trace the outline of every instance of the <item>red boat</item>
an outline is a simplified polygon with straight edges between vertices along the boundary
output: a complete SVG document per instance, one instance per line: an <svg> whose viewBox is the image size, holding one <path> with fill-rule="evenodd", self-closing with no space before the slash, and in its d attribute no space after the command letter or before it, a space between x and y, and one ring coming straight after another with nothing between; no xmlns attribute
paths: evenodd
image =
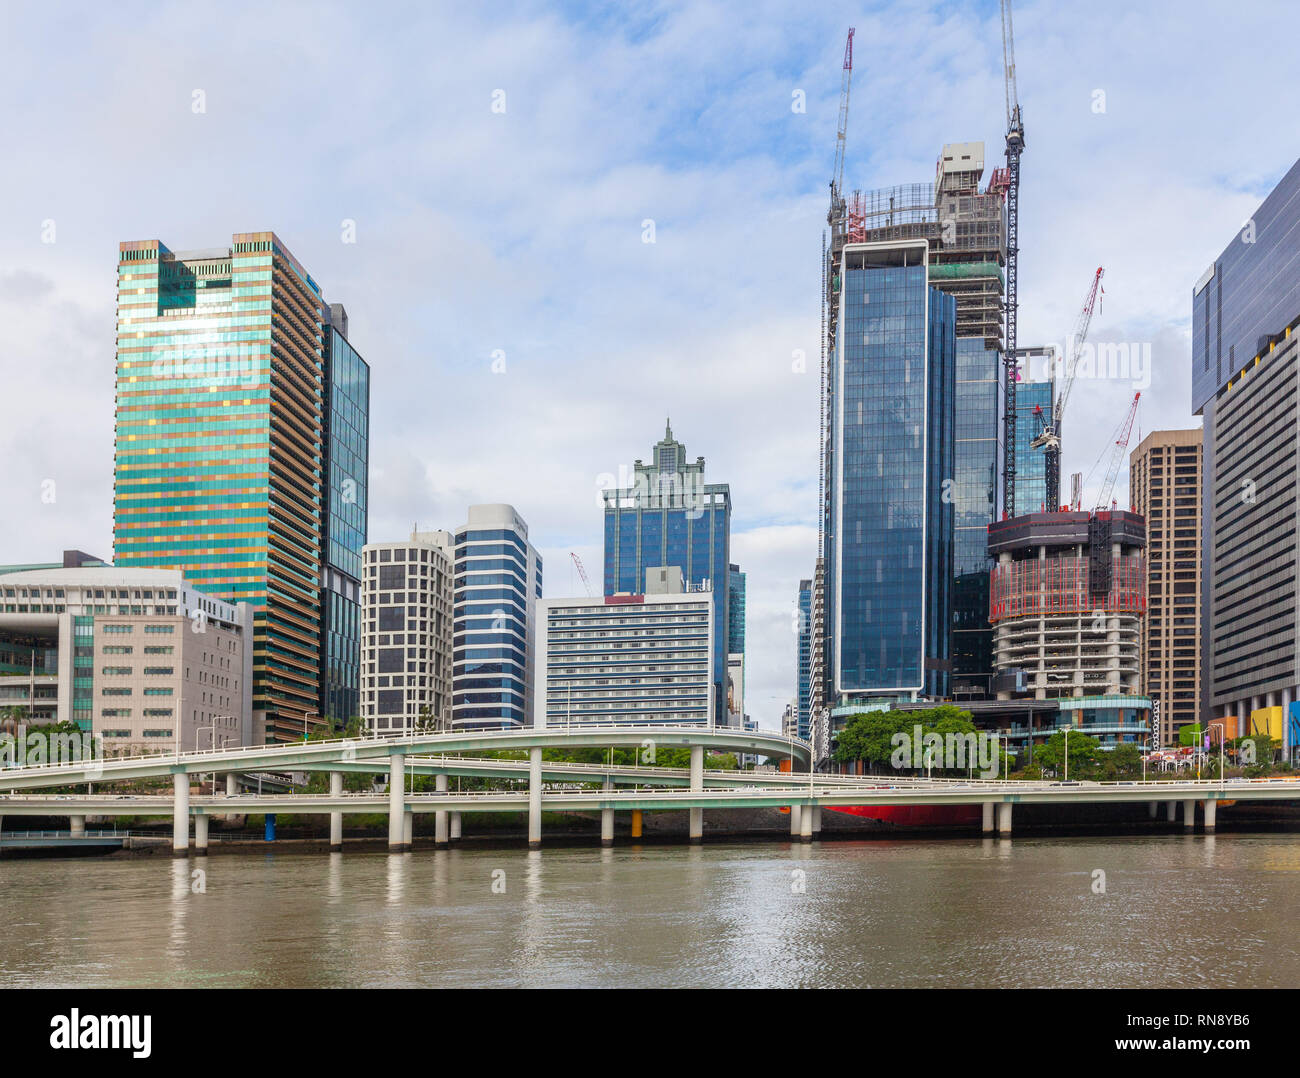
<svg viewBox="0 0 1300 1078"><path fill-rule="evenodd" d="M839 812L868 818L890 825L904 827L954 827L981 823L982 810L980 805L856 805L848 806L826 807L827 811Z"/></svg>

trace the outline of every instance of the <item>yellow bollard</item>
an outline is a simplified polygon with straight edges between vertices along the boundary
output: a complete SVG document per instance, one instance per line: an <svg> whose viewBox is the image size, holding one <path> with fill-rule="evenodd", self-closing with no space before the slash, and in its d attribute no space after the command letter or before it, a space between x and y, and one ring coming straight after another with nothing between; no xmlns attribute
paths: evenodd
<svg viewBox="0 0 1300 1078"><path fill-rule="evenodd" d="M631 838L638 839L642 837L642 810L632 810L631 817Z"/></svg>

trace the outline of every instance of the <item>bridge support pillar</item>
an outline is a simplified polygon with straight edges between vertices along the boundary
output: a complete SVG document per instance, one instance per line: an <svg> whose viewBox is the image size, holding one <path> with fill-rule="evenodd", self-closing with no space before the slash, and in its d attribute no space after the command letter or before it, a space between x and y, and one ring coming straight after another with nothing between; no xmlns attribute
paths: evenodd
<svg viewBox="0 0 1300 1078"><path fill-rule="evenodd" d="M639 840L642 836L642 831L643 823L642 810L638 809L631 810L631 838Z"/></svg>
<svg viewBox="0 0 1300 1078"><path fill-rule="evenodd" d="M1158 814L1158 802L1154 801L1148 802L1148 812L1149 818L1155 819Z"/></svg>
<svg viewBox="0 0 1300 1078"><path fill-rule="evenodd" d="M70 816L70 833L72 837L84 837L86 828L86 816Z"/></svg>
<svg viewBox="0 0 1300 1078"><path fill-rule="evenodd" d="M601 847L610 847L614 845L614 808L607 805L601 809ZM612 779L607 778L604 783L604 789L606 793L612 792L614 787Z"/></svg>
<svg viewBox="0 0 1300 1078"><path fill-rule="evenodd" d="M232 796L238 794L238 777L234 772L226 774L226 794Z"/></svg>
<svg viewBox="0 0 1300 1078"><path fill-rule="evenodd" d="M404 754L399 753L390 755L389 808L389 852L401 852L404 848L404 807L405 759Z"/></svg>
<svg viewBox="0 0 1300 1078"><path fill-rule="evenodd" d="M209 817L205 814L196 814L194 819L195 837L195 852L197 856L208 856Z"/></svg>
<svg viewBox="0 0 1300 1078"><path fill-rule="evenodd" d="M174 792L173 831L173 856L187 856L189 844L189 797L190 791L188 774L176 772L173 776Z"/></svg>
<svg viewBox="0 0 1300 1078"><path fill-rule="evenodd" d="M409 851L413 845L413 821L414 815L413 811L408 810L403 813L402 821L403 839L403 849Z"/></svg>
<svg viewBox="0 0 1300 1078"><path fill-rule="evenodd" d="M810 843L812 840L812 831L813 813L814 809L812 805L806 805L801 807L799 836L802 843Z"/></svg>
<svg viewBox="0 0 1300 1078"><path fill-rule="evenodd" d="M341 852L343 848L343 813L339 811L331 811L329 815L330 833L329 846L330 852ZM343 792L343 772L330 772L330 796L336 798L341 797Z"/></svg>
<svg viewBox="0 0 1300 1078"><path fill-rule="evenodd" d="M1167 821L1171 823L1176 820L1177 802L1173 800L1166 801L1166 813Z"/></svg>
<svg viewBox="0 0 1300 1078"><path fill-rule="evenodd" d="M801 804L790 804L790 833L792 838L799 836L801 829L801 821L802 809Z"/></svg>
<svg viewBox="0 0 1300 1078"><path fill-rule="evenodd" d="M1195 799L1185 799L1183 802L1183 817L1184 829L1189 830L1194 829L1196 816L1195 809L1196 803Z"/></svg>
<svg viewBox="0 0 1300 1078"><path fill-rule="evenodd" d="M821 830L821 821L822 809L820 805L814 805L811 809L811 825L813 835L819 835Z"/></svg>
<svg viewBox="0 0 1300 1078"><path fill-rule="evenodd" d="M981 828L983 834L989 834L993 833L994 829L995 802L984 802L982 805L982 823Z"/></svg>
<svg viewBox="0 0 1300 1078"><path fill-rule="evenodd" d="M690 780L692 792L703 792L704 748L701 744L691 748L690 763ZM702 844L703 818L703 808L691 808L689 812L689 840L691 844Z"/></svg>
<svg viewBox="0 0 1300 1078"><path fill-rule="evenodd" d="M453 843L460 841L462 834L462 817L460 812L451 812L449 822L449 841Z"/></svg>
<svg viewBox="0 0 1300 1078"><path fill-rule="evenodd" d="M1204 813L1204 829L1207 833L1211 833L1215 831L1217 801L1210 799L1202 802Z"/></svg>
<svg viewBox="0 0 1300 1078"><path fill-rule="evenodd" d="M444 810L435 811L435 845L440 846L446 846L449 840L449 827L448 812ZM446 793L448 788L448 775L440 774L435 777L435 790L440 793Z"/></svg>
<svg viewBox="0 0 1300 1078"><path fill-rule="evenodd" d="M1013 804L1010 802L1002 802L997 805L997 827L999 835L1005 835L1009 836L1012 832L1012 816Z"/></svg>
<svg viewBox="0 0 1300 1078"><path fill-rule="evenodd" d="M542 751L540 747L530 748L528 816L528 848L541 848L542 779Z"/></svg>

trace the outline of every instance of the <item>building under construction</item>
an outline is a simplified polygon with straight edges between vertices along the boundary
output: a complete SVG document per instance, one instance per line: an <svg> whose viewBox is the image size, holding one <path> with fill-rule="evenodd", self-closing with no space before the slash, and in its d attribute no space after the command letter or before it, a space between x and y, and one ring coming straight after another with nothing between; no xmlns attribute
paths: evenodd
<svg viewBox="0 0 1300 1078"><path fill-rule="evenodd" d="M1107 512L1056 512L1028 514L998 522L988 528L989 553L998 560L991 573L989 619L994 628L997 697L1003 700L1025 697L1041 700L1069 697L1139 696L1141 627L1146 606L1145 519L1137 513L1116 510Z"/></svg>

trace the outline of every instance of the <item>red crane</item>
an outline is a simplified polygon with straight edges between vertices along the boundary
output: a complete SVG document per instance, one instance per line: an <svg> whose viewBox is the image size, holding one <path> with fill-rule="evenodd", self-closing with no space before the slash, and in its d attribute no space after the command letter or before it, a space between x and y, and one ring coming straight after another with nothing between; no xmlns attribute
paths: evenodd
<svg viewBox="0 0 1300 1078"><path fill-rule="evenodd" d="M1136 392L1127 414L1117 429L1111 459L1104 480L1096 512L1109 512L1113 507L1113 491L1121 464L1128 446L1141 394Z"/></svg>
<svg viewBox="0 0 1300 1078"><path fill-rule="evenodd" d="M594 597L594 593L583 564L576 552L571 552L571 557L575 565L589 597Z"/></svg>

